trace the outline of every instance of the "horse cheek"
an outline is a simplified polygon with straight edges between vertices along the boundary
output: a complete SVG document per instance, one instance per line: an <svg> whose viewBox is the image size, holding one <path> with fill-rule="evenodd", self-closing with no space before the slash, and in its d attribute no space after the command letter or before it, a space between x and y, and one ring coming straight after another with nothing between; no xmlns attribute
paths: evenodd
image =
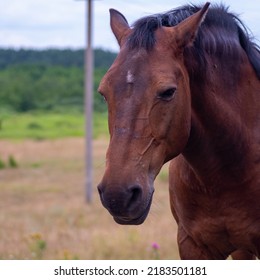
<svg viewBox="0 0 260 280"><path fill-rule="evenodd" d="M155 105L150 114L150 121L152 133L154 137L160 144L165 146L166 154L165 156L167 161L175 157L181 153L186 145L190 134L191 115L189 106L177 106L177 102L172 103L170 102L166 104L162 102Z"/></svg>

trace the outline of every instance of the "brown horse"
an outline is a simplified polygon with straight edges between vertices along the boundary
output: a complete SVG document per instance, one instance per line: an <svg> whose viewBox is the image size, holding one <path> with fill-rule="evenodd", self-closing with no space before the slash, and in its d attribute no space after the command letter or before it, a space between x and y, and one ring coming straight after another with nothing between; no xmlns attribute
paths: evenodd
<svg viewBox="0 0 260 280"><path fill-rule="evenodd" d="M154 191L153 182L164 163L171 160L169 173L170 179L170 197L171 209L178 225L178 242L181 259L225 259L231 254L234 259L251 259L260 256L260 174L259 170L260 158L260 53L258 48L251 40L246 29L240 20L223 6L215 6L209 9L209 2L202 8L190 5L166 13L146 17L138 20L131 29L124 16L115 10L111 10L111 28L120 46L120 51L114 63L101 81L99 92L108 100L110 143L107 153L106 171L98 188L103 205L111 214L116 222L122 224L141 224L145 219L149 211Z"/></svg>

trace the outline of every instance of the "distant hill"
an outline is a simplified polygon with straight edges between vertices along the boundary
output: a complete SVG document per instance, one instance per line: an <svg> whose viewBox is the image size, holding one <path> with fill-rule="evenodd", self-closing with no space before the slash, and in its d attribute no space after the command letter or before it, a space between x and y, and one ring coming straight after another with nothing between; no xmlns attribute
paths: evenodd
<svg viewBox="0 0 260 280"><path fill-rule="evenodd" d="M38 50L22 49L18 50L10 49L0 49L0 113L7 109L18 112L24 112L32 110L83 110L84 96L84 74L83 70L84 62L84 49L76 50L66 49L62 50L56 49ZM106 110L106 105L100 95L95 92L102 77L115 59L117 53L114 53L100 49L95 49L94 52L95 57L94 62L94 108L97 112Z"/></svg>
<svg viewBox="0 0 260 280"><path fill-rule="evenodd" d="M48 49L44 50L22 49L17 50L13 49L0 49L0 69L6 68L11 65L24 64L39 64L47 66L55 66L72 67L70 66L83 67L84 65L84 50L82 49L77 50L67 49ZM94 49L94 68L108 68L112 63L116 57L116 53L108 51L101 49Z"/></svg>

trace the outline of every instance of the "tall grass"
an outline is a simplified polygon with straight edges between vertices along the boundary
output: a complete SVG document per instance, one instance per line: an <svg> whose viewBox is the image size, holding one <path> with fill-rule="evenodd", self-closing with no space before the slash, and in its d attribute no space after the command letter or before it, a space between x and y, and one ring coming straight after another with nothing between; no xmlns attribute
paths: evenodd
<svg viewBox="0 0 260 280"><path fill-rule="evenodd" d="M84 133L84 114L78 112L48 113L38 112L22 114L5 114L3 118L0 113L1 124L0 129L0 200L0 259L163 259L178 258L176 243L176 225L170 212L167 184L167 171L163 170L156 182L157 187L150 215L145 223L139 227L117 225L101 204L96 187L103 175L105 166L105 156L108 143L107 117L105 113L94 113L94 143L93 147L94 161L93 203L86 206L84 186L85 175L84 152L85 146L83 137ZM38 139L44 141L34 141Z"/></svg>
<svg viewBox="0 0 260 280"><path fill-rule="evenodd" d="M179 258L176 243L176 225L170 212L167 182L159 176L155 184L156 189L150 213L144 224L139 226L121 226L115 223L110 215L101 204L96 186L100 182L105 166L105 157L108 141L104 139L98 139L94 141L94 169L93 200L91 204L85 204L84 179L84 138L70 138L39 141L29 140L14 141L0 140L0 156L6 163L10 152L20 165L16 168L5 168L0 170L1 183L0 188L0 205L1 209L0 218L0 259L174 259Z"/></svg>

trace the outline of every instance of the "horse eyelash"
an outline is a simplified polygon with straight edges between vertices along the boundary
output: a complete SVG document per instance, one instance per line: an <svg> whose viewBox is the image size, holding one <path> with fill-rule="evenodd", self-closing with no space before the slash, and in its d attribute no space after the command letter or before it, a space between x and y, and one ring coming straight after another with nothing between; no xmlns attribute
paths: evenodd
<svg viewBox="0 0 260 280"><path fill-rule="evenodd" d="M107 99L104 94L100 91L97 92L102 96L102 97L105 102L107 102Z"/></svg>

